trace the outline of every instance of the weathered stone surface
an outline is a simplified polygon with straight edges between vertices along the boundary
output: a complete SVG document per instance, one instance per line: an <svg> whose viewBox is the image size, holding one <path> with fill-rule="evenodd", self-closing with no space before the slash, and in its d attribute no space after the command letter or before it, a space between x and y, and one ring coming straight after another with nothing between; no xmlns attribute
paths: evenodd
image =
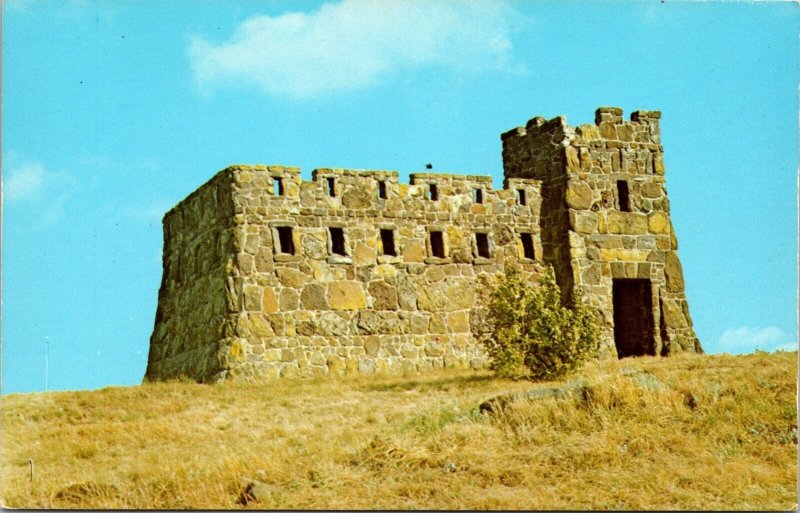
<svg viewBox="0 0 800 513"><path fill-rule="evenodd" d="M566 193L566 201L569 208L578 209L587 209L591 207L593 197L593 193L589 185L582 181L573 179L569 181Z"/></svg>
<svg viewBox="0 0 800 513"><path fill-rule="evenodd" d="M326 290L324 285L312 283L303 287L300 298L302 308L309 310L324 310L329 309L326 298Z"/></svg>
<svg viewBox="0 0 800 513"><path fill-rule="evenodd" d="M359 310L366 307L366 297L362 288L358 283L350 281L336 281L329 284L327 296L328 303L333 310Z"/></svg>
<svg viewBox="0 0 800 513"><path fill-rule="evenodd" d="M396 310L398 307L398 298L396 288L383 281L370 282L368 289L369 293L373 300L372 307L377 310Z"/></svg>
<svg viewBox="0 0 800 513"><path fill-rule="evenodd" d="M301 179L299 169L280 166L233 166L219 173L165 216L164 277L146 378L163 379L185 375L203 381L234 379L257 381L272 376L390 372L410 374L448 366L485 367L487 357L473 336L485 328L478 299L510 265L520 265L527 280L534 282L545 263L552 264L567 295L580 290L602 319L600 355L615 355L612 279L647 279L654 298L647 306L658 324L656 336L666 351L702 351L692 328L674 232L669 221L670 206L664 184L658 113L639 111L624 122L621 109L605 107L597 110L594 124L571 128L562 117L547 121L540 117L502 136L505 185L496 191L485 177L416 173L409 184L399 184L397 172L318 169L310 182ZM274 195L275 180L282 180L283 197ZM431 240L435 232L443 233L441 248ZM475 232L486 234L490 255L481 241ZM438 198L430 198L432 184L437 186Z"/></svg>
<svg viewBox="0 0 800 513"><path fill-rule="evenodd" d="M422 310L426 310L434 312L445 311L452 311L464 309L472 307L474 302L474 286L469 280L457 280L439 282L423 287L419 290L418 301L418 308Z"/></svg>

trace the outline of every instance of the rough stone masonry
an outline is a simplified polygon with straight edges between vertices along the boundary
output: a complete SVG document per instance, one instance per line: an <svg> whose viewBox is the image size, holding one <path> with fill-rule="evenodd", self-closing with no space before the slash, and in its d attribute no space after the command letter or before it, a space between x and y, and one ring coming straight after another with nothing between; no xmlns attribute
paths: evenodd
<svg viewBox="0 0 800 513"><path fill-rule="evenodd" d="M666 355L680 351L703 352L692 326L666 191L658 111L637 111L625 122L620 108L598 108L594 123L571 128L564 117L531 119L527 124L502 134L505 182L502 190L492 190L491 177L413 173L408 184L399 183L397 172L315 169L311 181L302 181L298 167L234 165L222 170L164 216L163 273L145 380L185 377L203 382L231 379L254 381L297 375L334 374L413 373L444 367L483 367L487 358L473 336L482 328L482 299L510 263L519 266L532 282L546 265L553 265L560 288L568 295L579 289L600 315L602 356Z"/></svg>

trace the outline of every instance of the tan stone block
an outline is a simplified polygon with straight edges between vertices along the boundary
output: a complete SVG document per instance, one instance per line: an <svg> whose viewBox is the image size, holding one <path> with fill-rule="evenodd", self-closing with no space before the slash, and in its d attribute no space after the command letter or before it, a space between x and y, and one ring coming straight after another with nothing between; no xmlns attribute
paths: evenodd
<svg viewBox="0 0 800 513"><path fill-rule="evenodd" d="M567 168L568 172L575 173L580 172L580 162L578 152L576 148L572 146L568 146L565 148L567 164Z"/></svg>
<svg viewBox="0 0 800 513"><path fill-rule="evenodd" d="M359 283L351 281L334 281L329 284L327 295L328 303L333 310L357 310L366 308L366 297L364 291Z"/></svg>
<svg viewBox="0 0 800 513"><path fill-rule="evenodd" d="M663 154L660 152L654 152L654 175L664 175L665 170L664 165L663 158Z"/></svg>
<svg viewBox="0 0 800 513"><path fill-rule="evenodd" d="M412 334L424 334L428 332L428 328L430 316L426 314L415 313L411 315L410 324L410 329Z"/></svg>
<svg viewBox="0 0 800 513"><path fill-rule="evenodd" d="M444 315L438 314L433 314L430 319L428 330L429 333L439 334L443 334L447 332L447 323L445 319Z"/></svg>
<svg viewBox="0 0 800 513"><path fill-rule="evenodd" d="M297 288L301 288L308 280L308 276L305 274L295 269L284 267L276 269L276 274L280 282L284 287Z"/></svg>
<svg viewBox="0 0 800 513"><path fill-rule="evenodd" d="M647 217L641 214L629 212L610 211L608 214L608 232L614 234L642 235L647 233Z"/></svg>
<svg viewBox="0 0 800 513"><path fill-rule="evenodd" d="M572 227L576 232L586 234L597 233L598 229L598 217L595 212L587 211L579 211L575 212L571 212L571 218L573 218Z"/></svg>
<svg viewBox="0 0 800 513"><path fill-rule="evenodd" d="M607 218L607 214L603 212L597 214L598 230L599 234L604 234L608 233Z"/></svg>
<svg viewBox="0 0 800 513"><path fill-rule="evenodd" d="M373 265L376 261L376 252L374 248L371 248L362 242L358 242L355 247L353 258L353 262L356 266Z"/></svg>
<svg viewBox="0 0 800 513"><path fill-rule="evenodd" d="M670 225L669 220L666 214L662 212L652 212L648 217L648 229L650 233L657 234L665 234L669 233Z"/></svg>
<svg viewBox="0 0 800 513"><path fill-rule="evenodd" d="M470 308L473 306L474 298L474 284L471 280L459 279L453 279L450 281L444 281L420 287L418 291L418 309L425 310L436 312L441 311L452 311Z"/></svg>
<svg viewBox="0 0 800 513"><path fill-rule="evenodd" d="M397 276L397 268L390 264L380 264L375 267L373 272L373 276L377 278L388 278Z"/></svg>
<svg viewBox="0 0 800 513"><path fill-rule="evenodd" d="M599 248L599 254L601 261L613 261L617 260L617 253L618 249L610 248Z"/></svg>
<svg viewBox="0 0 800 513"><path fill-rule="evenodd" d="M261 288L256 285L245 285L244 288L244 309L248 311L257 311L261 310Z"/></svg>
<svg viewBox="0 0 800 513"><path fill-rule="evenodd" d="M402 198L408 197L409 193L409 186L408 184L404 184L400 183L402 184L397 184L397 188L398 196Z"/></svg>
<svg viewBox="0 0 800 513"><path fill-rule="evenodd" d="M650 252L646 250L632 249L616 249L617 255L617 259L621 261L632 262L646 261L648 256ZM632 275L635 276L635 273Z"/></svg>
<svg viewBox="0 0 800 513"><path fill-rule="evenodd" d="M469 315L468 311L461 311L457 312L454 312L448 315L448 319L447 323L450 327L450 331L456 333L464 333L470 331Z"/></svg>
<svg viewBox="0 0 800 513"><path fill-rule="evenodd" d="M239 362L245 361L246 357L246 342L241 339L235 339L232 343L228 352L229 358L234 361Z"/></svg>
<svg viewBox="0 0 800 513"><path fill-rule="evenodd" d="M365 339L364 345L365 351L368 356L375 357L377 356L380 350L381 346L381 341L379 336L370 336Z"/></svg>
<svg viewBox="0 0 800 513"><path fill-rule="evenodd" d="M427 268L425 274L427 279L430 283L434 283L442 280L445 278L445 274L441 267L442 266L432 266Z"/></svg>
<svg viewBox="0 0 800 513"><path fill-rule="evenodd" d="M324 285L313 283L305 286L301 291L300 300L303 308L307 310L325 310L329 308L326 301L326 291Z"/></svg>
<svg viewBox="0 0 800 513"><path fill-rule="evenodd" d="M261 303L261 311L267 314L271 314L277 311L279 307L277 299L273 287L265 287L262 292Z"/></svg>
<svg viewBox="0 0 800 513"><path fill-rule="evenodd" d="M593 192L589 185L583 181L574 179L569 180L566 192L566 200L567 204L570 208L582 210L588 209L592 206Z"/></svg>
<svg viewBox="0 0 800 513"><path fill-rule="evenodd" d="M685 286L681 264L676 252L670 251L665 254L664 271L666 283L666 287L669 292L683 292Z"/></svg>
<svg viewBox="0 0 800 513"><path fill-rule="evenodd" d="M396 288L384 281L376 281L370 283L368 287L369 293L372 298L372 308L376 310L396 310L398 307L398 296Z"/></svg>
<svg viewBox="0 0 800 513"><path fill-rule="evenodd" d="M279 303L281 311L288 311L297 310L299 306L299 295L297 291L293 289L283 288L279 295Z"/></svg>

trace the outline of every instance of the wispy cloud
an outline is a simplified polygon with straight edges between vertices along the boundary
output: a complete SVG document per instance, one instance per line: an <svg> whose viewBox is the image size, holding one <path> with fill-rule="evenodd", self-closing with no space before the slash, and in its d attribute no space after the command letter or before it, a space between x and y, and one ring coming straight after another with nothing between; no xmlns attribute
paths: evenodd
<svg viewBox="0 0 800 513"><path fill-rule="evenodd" d="M793 350L797 348L797 343L791 341L790 337L782 330L774 326L770 326L763 328L742 327L735 329L729 329L724 332L720 338L719 342L720 350L725 352L737 354L752 352L756 350L772 351L777 350Z"/></svg>
<svg viewBox="0 0 800 513"><path fill-rule="evenodd" d="M50 171L41 162L22 161L16 154L11 154L3 159L9 170L3 179L3 198L9 208L29 210L31 218L38 226L46 226L54 224L62 218L66 205L76 186L76 180L70 175L64 172Z"/></svg>
<svg viewBox="0 0 800 513"><path fill-rule="evenodd" d="M34 198L42 191L45 181L45 171L43 165L39 163L25 163L9 171L8 179L4 182L4 196L8 202L13 202Z"/></svg>
<svg viewBox="0 0 800 513"><path fill-rule="evenodd" d="M429 65L441 65L467 72L478 72L490 70L519 71L524 68L512 61L510 33L513 23L521 16L501 1L481 1L459 2L439 0L380 1L374 0L345 0L338 3L324 4L319 10L309 13L292 12L274 16L255 16L239 24L230 40L217 44L196 36L190 41L189 51L196 80L205 89L232 85L256 87L271 95L305 98L365 88L378 83L394 74L405 72Z"/></svg>

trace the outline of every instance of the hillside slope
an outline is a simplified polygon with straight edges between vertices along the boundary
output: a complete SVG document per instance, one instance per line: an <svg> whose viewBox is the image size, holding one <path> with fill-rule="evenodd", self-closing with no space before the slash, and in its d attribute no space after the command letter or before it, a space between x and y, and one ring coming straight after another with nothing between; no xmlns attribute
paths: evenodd
<svg viewBox="0 0 800 513"><path fill-rule="evenodd" d="M596 362L582 372L590 394L517 403L496 416L478 413L477 405L494 395L546 385L494 379L485 373L444 373L419 377L282 382L266 385L165 383L87 391L8 395L0 402L2 435L2 505L19 508L314 508L541 509L787 509L795 507L797 490L796 352L739 356L687 356ZM266 483L257 501L242 505L243 476ZM29 458L34 462L34 477L30 480ZM650 374L630 374L634 368Z"/></svg>

